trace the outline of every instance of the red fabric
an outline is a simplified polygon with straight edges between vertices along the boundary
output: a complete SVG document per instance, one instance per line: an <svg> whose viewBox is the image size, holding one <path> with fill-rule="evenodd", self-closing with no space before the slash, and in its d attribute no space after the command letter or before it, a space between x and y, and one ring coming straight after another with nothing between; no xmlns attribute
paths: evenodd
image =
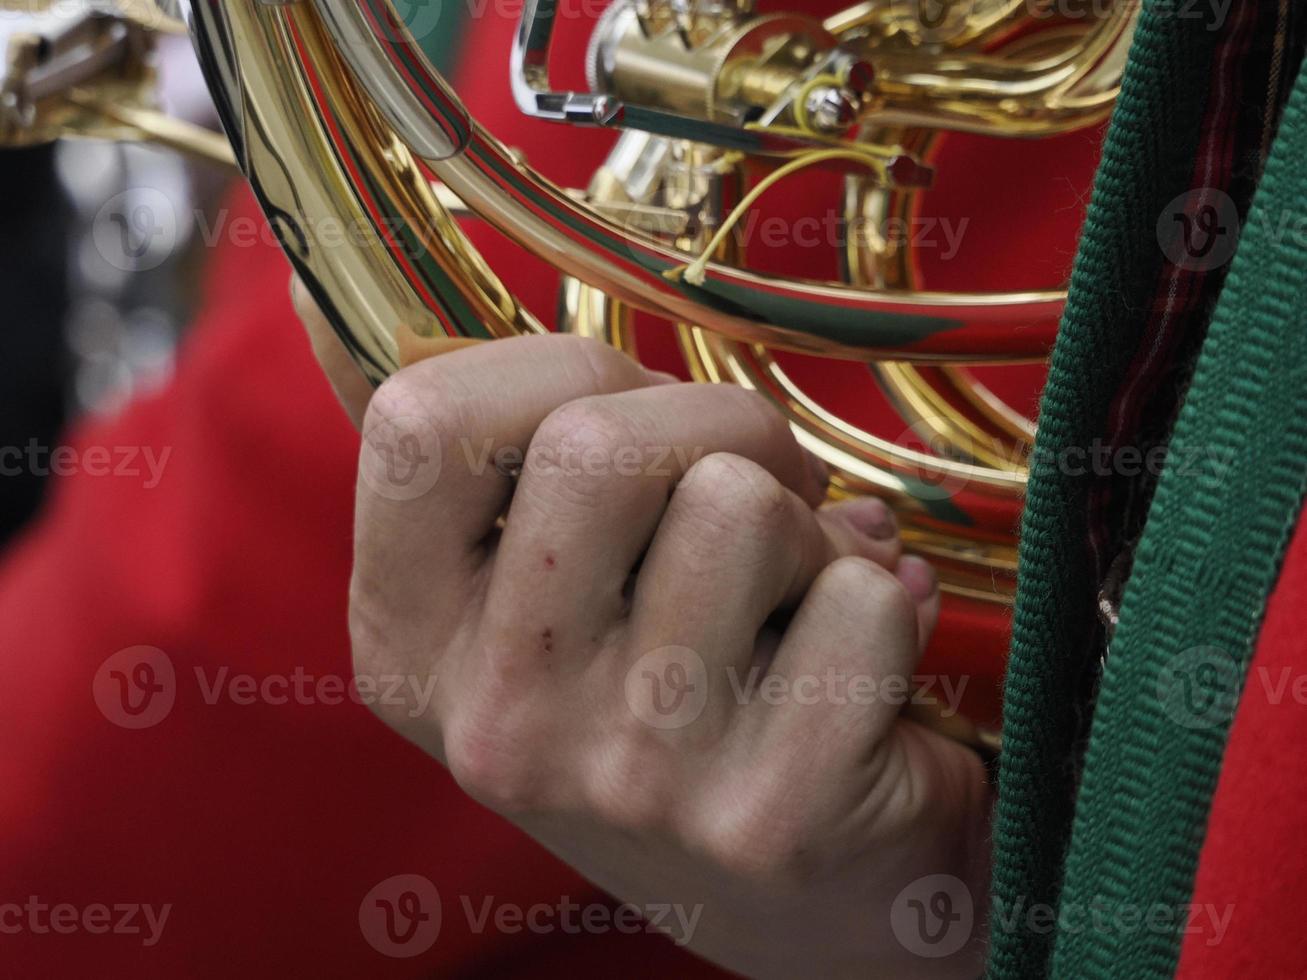
<svg viewBox="0 0 1307 980"><path fill-rule="evenodd" d="M1307 524L1300 520L1266 613L1252 663L1227 744L1192 897L1195 909L1182 949L1178 975L1185 980L1221 980L1232 977L1300 977L1307 974L1300 923L1303 884L1307 879L1307 851L1301 840L1307 824L1307 770L1302 763L1307 734ZM1217 921L1227 922L1223 931L1208 924Z"/></svg>
<svg viewBox="0 0 1307 980"><path fill-rule="evenodd" d="M207 704L205 688L224 678L350 678L345 616L356 438L333 400L289 307L286 264L270 246L225 242L212 255L210 301L184 352L175 383L111 420L85 422L69 438L79 457L93 447L147 447L165 463L162 478L79 474L58 480L49 507L0 568L0 958L6 975L103 977L516 975L659 976L713 973L661 937L474 929L461 906L601 901L583 881L510 826L465 799L440 767L353 704L240 704L226 694ZM1097 138L1087 133L1040 146L957 141L969 164L940 189L940 201L972 221L959 260L927 271L936 286L1048 285L1067 273ZM604 150L603 133L567 133L568 160L555 159L563 130L518 119L506 95L509 20L491 17L478 22L466 54L473 112L564 181L581 182ZM442 896L443 924L432 948L414 959L390 959L373 950L359 924L360 907L373 887L397 874L423 874ZM1002 626L958 605L947 615L936 657L941 668L972 675L973 708L993 710L1003 642ZM134 731L114 723L115 670L133 667L110 657L143 644L163 651L175 674L173 707L153 726ZM172 907L158 943L146 947L140 934L40 933L41 913L12 910L30 901L76 908L133 903ZM487 254L539 312L553 306L554 277L480 229ZM850 413L867 412L865 376L831 372L820 393ZM252 211L243 195L229 220ZM569 54L579 58L578 29Z"/></svg>

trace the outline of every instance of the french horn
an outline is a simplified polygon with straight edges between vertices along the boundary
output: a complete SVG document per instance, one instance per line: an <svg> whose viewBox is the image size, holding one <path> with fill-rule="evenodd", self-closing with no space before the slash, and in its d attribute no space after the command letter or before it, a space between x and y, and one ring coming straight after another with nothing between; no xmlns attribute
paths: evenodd
<svg viewBox="0 0 1307 980"><path fill-rule="evenodd" d="M1102 0L1067 18L1051 0L865 0L821 20L797 10L760 13L752 0L611 0L595 23L585 61L586 90L564 91L551 80L550 53L560 0L523 0L511 57L511 91L519 111L560 126L612 129L612 149L586 188L560 187L476 122L436 66L420 0L80 0L0 0L0 8L30 13L31 29L12 38L0 94L0 145L71 136L150 140L240 166L288 255L364 373L375 383L422 354L432 338L492 339L546 330L474 248L459 223L470 214L549 263L560 275L556 328L598 337L636 354L632 318L640 312L668 323L694 380L752 386L777 403L802 443L830 464L834 496L877 493L894 503L907 547L934 560L947 593L1000 608L1011 601L1016 564L1013 532L1035 426L977 381L968 364L1045 359L1054 338L1066 291L948 292L917 288L912 243L848 238L833 281L816 281L751 269L737 222L765 190L808 166L841 176L844 221L912 214L934 174L933 146L951 131L1032 140L1094 125L1111 112L1139 5L1128 0ZM788 375L779 351L865 362L917 442L862 430L827 410ZM155 103L149 50L156 35L189 31L225 130L225 138L163 116ZM368 230L318 248L314 230L325 225Z"/></svg>

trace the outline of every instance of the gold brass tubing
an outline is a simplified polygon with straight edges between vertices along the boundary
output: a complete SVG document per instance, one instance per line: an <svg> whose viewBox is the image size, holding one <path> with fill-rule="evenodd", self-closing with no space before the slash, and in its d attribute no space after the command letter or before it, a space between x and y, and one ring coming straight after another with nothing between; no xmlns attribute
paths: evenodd
<svg viewBox="0 0 1307 980"><path fill-rule="evenodd" d="M398 368L398 350L392 331L401 322L422 329L432 316L411 289L398 268L380 252L346 240L333 248L322 248L312 233L326 221L341 221L351 227L368 228L370 219L354 193L349 172L327 149L328 140L312 94L302 74L285 70L298 56L282 10L240 1L218 8L236 49L243 54L237 66L240 89L265 93L265 98L243 104L243 170L257 176L257 187L272 221L289 231L283 236L286 250L308 282L319 284L318 301L333 312L340 336L372 381L378 382Z"/></svg>
<svg viewBox="0 0 1307 980"><path fill-rule="evenodd" d="M453 191L487 221L533 253L544 257L563 273L581 278L633 307L673 320L686 320L746 342L765 343L779 348L847 359L864 360L881 348L854 344L740 316L730 310L707 305L629 263L619 265L609 253L580 247L559 218L540 217L525 207L502 183L490 179L479 160L466 153L430 166ZM975 354L933 349L937 336L941 344L953 344L946 333L927 337L910 346L894 346L895 357L912 361L1043 359L1011 331L989 333L988 324L1000 322L1004 317L1032 319L1053 315L1064 302L1065 290L978 294L865 292L860 295L838 284L764 275L745 269L710 261L706 270L710 280L727 279L762 298L781 292L797 302L852 311L854 299L884 305L887 309L941 313L956 309L957 316L973 318L972 329L984 331L983 353L978 334ZM687 262L696 257L667 247L647 235L614 226L594 210L580 205L524 166L517 175L535 197L559 209L574 209L578 221L597 222L604 231L632 244L621 246L625 250L642 249L659 261ZM487 134L477 128L472 143L497 154L505 151Z"/></svg>
<svg viewBox="0 0 1307 980"><path fill-rule="evenodd" d="M1017 568L1017 553L1015 545L990 542L969 538L964 545L969 563L992 571L1015 575ZM959 539L931 529L908 524L903 531L903 541L915 552L928 556L955 561L959 560Z"/></svg>
<svg viewBox="0 0 1307 980"><path fill-rule="evenodd" d="M962 453L980 464L1020 472L1025 472L1023 443L1002 438L1006 430L988 431L984 424L989 418L979 411L973 419L957 409L947 397L934 389L914 366L896 362L878 362L872 367L906 419L930 430L941 438L956 452ZM891 285L901 288L914 288L916 278L908 244L885 250L884 261L875 262L875 255L849 254L846 266L854 282L861 281L863 273L872 272L874 285ZM920 215L922 195L908 189L861 197L864 203L873 202L873 197L884 199L887 207L901 220L909 222ZM925 160L931 159L937 143L927 135L914 140L916 151ZM965 387L958 391L955 384L955 393L962 396L965 404L974 408L974 403ZM856 245L851 238L847 246L852 250ZM857 196L851 202L857 212Z"/></svg>
<svg viewBox="0 0 1307 980"><path fill-rule="evenodd" d="M849 424L825 411L798 389L763 347L747 348L697 327L680 325L678 335L686 361L695 380L730 381L758 390L773 398L798 435L815 452L829 464L882 493L904 500L912 497L908 483L892 472L896 466L967 483L977 481L980 487L1002 494L1020 494L1026 478L1021 467L1009 467L1006 474L909 450ZM782 394L778 399L773 393L778 389Z"/></svg>
<svg viewBox="0 0 1307 980"><path fill-rule="evenodd" d="M887 470L897 469L921 472L935 478L954 481L1002 496L1020 496L1026 483L1024 474L956 462L906 448L860 429L823 408L792 382L781 367L761 347L747 347L714 335L706 337L706 346L723 365L726 373L735 383L757 390L774 389L784 394L783 411L801 431L819 439L842 458L827 460L849 470L852 474L877 486L887 486ZM897 476L892 482L900 496L908 491Z"/></svg>
<svg viewBox="0 0 1307 980"><path fill-rule="evenodd" d="M985 385L973 377L966 366L941 365L938 369L939 373L952 380L958 393L969 400L976 409L984 414L994 426L1006 432L1009 437L1028 447L1033 445L1036 432L1035 423L1000 398Z"/></svg>
<svg viewBox="0 0 1307 980"><path fill-rule="evenodd" d="M862 31L877 35L882 35L900 28L905 18L905 12L887 0L866 0L828 17L822 22L825 29L836 36L843 37ZM964 25L955 31L951 30L947 42L951 47L966 44L987 35L995 29L1013 20L1026 6L1027 0L970 0ZM967 0L956 0L958 6Z"/></svg>
<svg viewBox="0 0 1307 980"><path fill-rule="evenodd" d="M581 278L624 303L675 321L693 322L738 339L827 356L864 360L879 352L914 361L1042 357L1065 297L1065 290L972 294L883 292L761 274L715 262L707 263L704 287L668 282L660 272L695 258L606 219L539 176L484 131L474 126L466 150L451 159L430 162L430 170L486 221L566 274ZM373 139L382 123L359 109L363 91L337 58L331 58L323 26L310 4L267 5L248 0L234 0L216 7L200 7L201 47L211 59L237 53L229 69L246 92L274 93L236 111L237 141L262 199L285 224L345 218L367 229L373 219L359 197L361 185L337 157L337 148L375 144L361 155L377 197L418 221L416 234L425 234L457 300L485 312L493 335L515 323L532 330L538 325L511 299L446 214L437 229L424 228L419 202L431 196L410 155L394 136ZM291 236L288 249L328 314L374 382L395 369L394 325L407 322L420 333L444 330L440 305L420 293L423 285L400 257L376 242L312 250ZM470 270L476 281L465 283L459 274ZM309 78L325 92L310 91ZM328 132L329 121L344 133Z"/></svg>
<svg viewBox="0 0 1307 980"><path fill-rule="evenodd" d="M719 364L711 355L706 343L707 336L702 330L690 325L680 324L676 326L678 343L692 380L703 383L728 383L730 379Z"/></svg>
<svg viewBox="0 0 1307 980"><path fill-rule="evenodd" d="M947 375L941 380L974 411L970 417L932 387L914 366L898 362L877 362L870 365L907 421L933 431L955 451L970 457L977 463L1017 472L1024 472L1025 441L1012 437L1009 428L991 424L990 414L979 407L969 385L957 383L966 375ZM874 251L854 236L846 236L845 266L852 281L868 285L913 289L915 277L907 243L880 242ZM875 188L869 192L866 180L849 177L846 207L855 221L877 227L886 214L905 222L919 216L922 195L911 190L891 191ZM931 162L936 142L930 134L888 130L877 132L876 139L885 138L907 146L924 161Z"/></svg>
<svg viewBox="0 0 1307 980"><path fill-rule="evenodd" d="M372 102L359 89L316 17L301 16L303 39L317 65L332 64L332 70L322 72L320 82L353 150L361 155L372 173L386 168L394 176L388 201L396 209L397 226L413 233L424 256L439 265L458 289L492 337L505 337L544 332L544 326L522 307L476 250L464 247L466 239L455 220L443 206L409 149L396 137ZM410 324L420 336L424 332Z"/></svg>
<svg viewBox="0 0 1307 980"><path fill-rule="evenodd" d="M1020 453L997 440L959 412L942 394L927 383L913 366L890 362L878 362L871 367L883 381L887 393L905 419L911 419L947 444L951 452L959 453L976 464L1014 472L1025 472Z"/></svg>
<svg viewBox="0 0 1307 980"><path fill-rule="evenodd" d="M1014 56L944 54L924 68L920 57L908 52L884 52L875 57L877 98L866 112L880 124L942 129L1008 136L1050 135L1089 125L1106 116L1114 102L1138 11L1135 4L1122 1L1089 31L1076 24L1021 39L1026 50L1044 50L1052 37L1071 39L1065 50L1030 61L1013 60Z"/></svg>
<svg viewBox="0 0 1307 980"><path fill-rule="evenodd" d="M563 277L560 287L560 302L558 330L600 340L638 359L638 353L630 308L574 277Z"/></svg>

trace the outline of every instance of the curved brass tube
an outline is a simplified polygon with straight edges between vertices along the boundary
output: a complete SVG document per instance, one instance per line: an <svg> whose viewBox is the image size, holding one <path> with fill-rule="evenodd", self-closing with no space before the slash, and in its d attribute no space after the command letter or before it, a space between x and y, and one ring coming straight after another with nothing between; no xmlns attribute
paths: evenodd
<svg viewBox="0 0 1307 980"><path fill-rule="evenodd" d="M978 293L877 289L764 275L712 262L701 287L663 276L695 258L604 217L543 178L472 121L462 130L466 112L381 0L325 0L287 5L235 0L224 5L192 4L189 20L215 89L239 93L243 79L283 95L276 105L225 105L224 117L252 182L290 241L312 243L311 223L345 215L373 233L376 240L357 247L291 248L302 273L374 381L398 366L393 332L401 322L418 332L478 336L537 326L508 294L447 215L429 201L424 177L437 176L479 216L563 272L600 289L621 303L679 322L694 323L739 341L845 358L891 357L915 361L1039 359L1049 350L1064 298L1062 290ZM429 146L378 113L369 92L391 72L436 106L432 124L454 133L446 159L420 159L408 142ZM369 10L385 67L359 79L335 53L341 42L317 11L349 3ZM322 189L311 195L294 190L316 183ZM433 258L421 253L428 243L435 243Z"/></svg>

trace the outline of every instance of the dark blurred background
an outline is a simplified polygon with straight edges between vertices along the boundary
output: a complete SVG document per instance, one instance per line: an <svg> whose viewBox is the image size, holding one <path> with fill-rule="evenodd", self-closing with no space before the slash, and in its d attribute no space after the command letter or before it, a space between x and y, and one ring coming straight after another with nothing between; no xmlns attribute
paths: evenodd
<svg viewBox="0 0 1307 980"><path fill-rule="evenodd" d="M212 217L236 175L214 165L152 147L68 139L55 145L0 149L0 550L38 510L49 481L50 455L68 426L85 413L114 413L131 398L163 383L170 376L175 349L197 305L207 216ZM187 39L165 37L158 54L165 109L210 127L217 123ZM134 217L151 214L154 224L145 228Z"/></svg>
<svg viewBox="0 0 1307 980"><path fill-rule="evenodd" d="M69 400L70 360L63 332L69 306L68 260L71 210L55 169L55 147L47 146L0 152L0 238L0 309L5 310L0 325L0 446L24 449L33 440L39 445L53 445L66 420ZM34 514L45 482L30 466L6 465L0 476L0 547Z"/></svg>

